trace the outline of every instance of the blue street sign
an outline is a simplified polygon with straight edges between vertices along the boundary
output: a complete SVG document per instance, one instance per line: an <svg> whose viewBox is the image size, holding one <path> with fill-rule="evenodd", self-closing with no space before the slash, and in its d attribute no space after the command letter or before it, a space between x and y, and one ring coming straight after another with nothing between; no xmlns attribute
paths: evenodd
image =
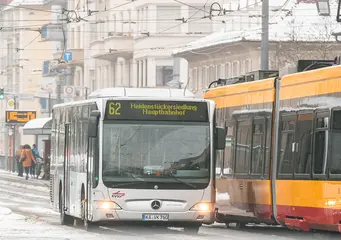
<svg viewBox="0 0 341 240"><path fill-rule="evenodd" d="M64 52L64 61L72 61L72 52Z"/></svg>

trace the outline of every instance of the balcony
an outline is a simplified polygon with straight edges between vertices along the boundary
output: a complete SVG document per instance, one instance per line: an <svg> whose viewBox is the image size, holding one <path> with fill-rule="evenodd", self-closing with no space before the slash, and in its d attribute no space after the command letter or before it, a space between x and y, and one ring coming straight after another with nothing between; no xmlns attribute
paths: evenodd
<svg viewBox="0 0 341 240"><path fill-rule="evenodd" d="M90 56L93 57L103 54L105 52L104 45L104 41L102 40L97 40L90 43Z"/></svg>
<svg viewBox="0 0 341 240"><path fill-rule="evenodd" d="M63 68L70 67L74 67L78 66L82 67L84 63L84 49L68 49L64 51L60 51L53 53L53 56L55 60L60 60L60 63L55 66L54 68L62 69Z"/></svg>
<svg viewBox="0 0 341 240"><path fill-rule="evenodd" d="M130 34L126 35L118 33L109 32L107 37L103 40L93 42L91 46L92 56L94 58L110 61L117 61L118 56L119 57L125 58L127 59L132 58L133 54L133 38Z"/></svg>

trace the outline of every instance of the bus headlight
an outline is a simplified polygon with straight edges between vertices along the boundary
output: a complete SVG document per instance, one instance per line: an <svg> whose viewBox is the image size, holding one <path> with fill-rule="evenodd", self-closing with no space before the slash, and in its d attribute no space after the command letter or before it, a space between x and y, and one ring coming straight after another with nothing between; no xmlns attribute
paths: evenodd
<svg viewBox="0 0 341 240"><path fill-rule="evenodd" d="M96 207L97 209L112 210L118 210L122 209L117 203L110 201L95 201Z"/></svg>
<svg viewBox="0 0 341 240"><path fill-rule="evenodd" d="M202 202L203 203L198 203L193 206L190 210L192 211L205 212L212 212L213 210L213 205L212 203L208 203Z"/></svg>

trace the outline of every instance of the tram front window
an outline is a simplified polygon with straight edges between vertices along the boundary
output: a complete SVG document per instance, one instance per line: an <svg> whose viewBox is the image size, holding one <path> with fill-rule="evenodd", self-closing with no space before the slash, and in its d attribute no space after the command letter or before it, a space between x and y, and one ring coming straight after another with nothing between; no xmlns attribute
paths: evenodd
<svg viewBox="0 0 341 240"><path fill-rule="evenodd" d="M209 127L208 123L185 123L178 124L160 123L136 123L132 122L128 125L126 120L124 123L104 123L103 152L103 170L102 176L104 184L108 187L147 189L154 188L156 184L160 189L201 189L206 188L209 182L210 170L210 162Z"/></svg>

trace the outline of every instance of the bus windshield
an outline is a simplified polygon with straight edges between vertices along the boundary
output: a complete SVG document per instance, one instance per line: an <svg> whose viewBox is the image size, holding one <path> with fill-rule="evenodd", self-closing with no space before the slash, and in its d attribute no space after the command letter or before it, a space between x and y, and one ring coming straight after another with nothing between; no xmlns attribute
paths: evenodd
<svg viewBox="0 0 341 240"><path fill-rule="evenodd" d="M104 184L108 187L113 187L147 189L153 188L162 189L202 189L208 186L210 174L210 161L209 126L208 122L204 123L192 122L182 123L172 122L132 122L104 121L102 175Z"/></svg>

